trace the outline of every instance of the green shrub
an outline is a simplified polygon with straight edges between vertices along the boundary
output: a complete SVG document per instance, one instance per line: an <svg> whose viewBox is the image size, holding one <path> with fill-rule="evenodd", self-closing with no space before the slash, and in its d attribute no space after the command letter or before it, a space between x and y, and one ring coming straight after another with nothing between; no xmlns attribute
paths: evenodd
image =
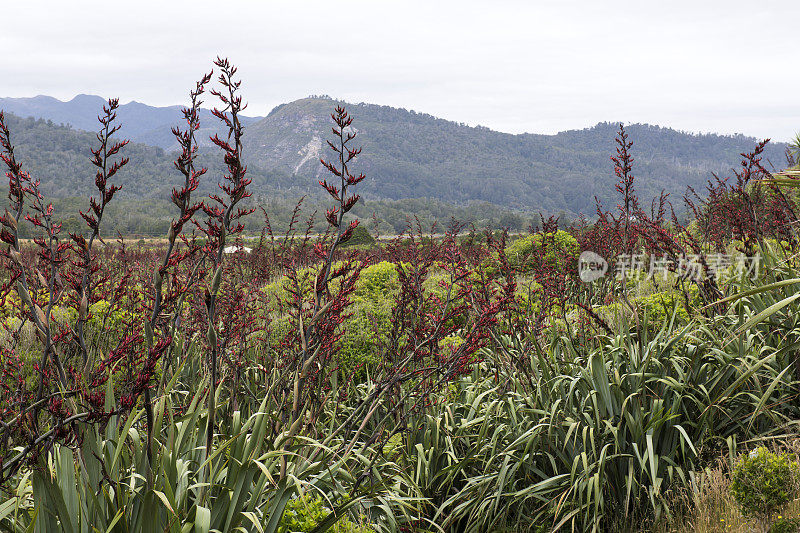
<svg viewBox="0 0 800 533"><path fill-rule="evenodd" d="M752 451L738 462L734 470L731 492L739 505L743 515L747 517L753 517L760 521L769 523L773 515L798 494L797 487L800 474L800 467L784 453L777 455L762 447Z"/></svg>
<svg viewBox="0 0 800 533"><path fill-rule="evenodd" d="M391 318L395 295L400 291L398 274L395 264L383 261L363 269L356 284L352 299L352 304L348 311L350 315L344 323L345 334L340 342L340 350L337 355L340 365L348 372L355 371L357 381L364 377L364 367L378 363L378 347L391 330Z"/></svg>
<svg viewBox="0 0 800 533"><path fill-rule="evenodd" d="M346 242L341 244L342 247L359 246L365 246L375 244L375 239L363 225L358 225L353 231L351 238Z"/></svg>
<svg viewBox="0 0 800 533"><path fill-rule="evenodd" d="M523 314L527 316L536 316L541 310L541 299L542 285L534 280L527 281L518 283L515 292L515 296L516 302Z"/></svg>
<svg viewBox="0 0 800 533"><path fill-rule="evenodd" d="M293 498L288 502L278 530L281 533L306 532L312 531L316 527L318 523L324 520L328 513L324 506L321 498L312 496L307 493L299 497Z"/></svg>
<svg viewBox="0 0 800 533"><path fill-rule="evenodd" d="M518 239L509 245L505 250L506 255L511 265L522 271L530 271L535 265L535 258L540 255L547 264L564 267L577 262L578 254L578 244L575 237L563 230L559 230L554 233L539 233Z"/></svg>
<svg viewBox="0 0 800 533"><path fill-rule="evenodd" d="M394 263L383 261L365 268L361 271L351 298L352 303L348 310L348 315L343 324L345 334L340 341L336 358L343 370L354 375L357 382L365 376L365 367L378 363L380 341L388 335L391 328L391 319L395 296L400 290L397 268ZM269 347L276 350L289 331L297 326L288 315L278 315L279 302L287 306L290 298L286 289L288 285L287 278L282 278L261 288L266 304L266 309L271 315L270 334L268 340ZM307 297L311 296L314 269L306 268L298 272L298 278Z"/></svg>
<svg viewBox="0 0 800 533"><path fill-rule="evenodd" d="M270 324L269 334L267 338L267 343L271 349L278 349L279 345L292 329L297 327L291 316L287 314L273 319Z"/></svg>
<svg viewBox="0 0 800 533"><path fill-rule="evenodd" d="M431 294L443 302L447 300L450 287L450 275L442 271L438 271L436 272L431 272L427 278L422 282L422 288L426 296ZM452 298L452 293L450 295Z"/></svg>
<svg viewBox="0 0 800 533"><path fill-rule="evenodd" d="M457 335L451 335L446 337L445 337L438 342L439 347L442 349L448 349L451 351L456 351L466 340Z"/></svg>
<svg viewBox="0 0 800 533"><path fill-rule="evenodd" d="M354 292L356 299L367 299L373 301L385 299L389 293L393 293L399 290L399 278L396 265L387 261L383 261L365 268L361 272L357 281Z"/></svg>
<svg viewBox="0 0 800 533"><path fill-rule="evenodd" d="M278 533L312 532L331 512L329 508L325 506L322 498L305 493L301 496L293 498L288 502L278 528ZM366 526L361 526L353 522L346 515L336 523L331 530L336 533L370 533L374 530Z"/></svg>
<svg viewBox="0 0 800 533"><path fill-rule="evenodd" d="M676 325L687 324L697 311L703 305L697 285L691 284L682 289L673 288L638 297L632 298L631 302L639 312L639 319L642 324L647 324L647 329L650 335L653 335L672 319L674 312ZM635 320L633 313L629 307L618 302L594 308L595 313L615 328L619 328L623 323L632 324ZM688 298L688 305L685 297L681 290L686 290Z"/></svg>
<svg viewBox="0 0 800 533"><path fill-rule="evenodd" d="M800 519L796 518L787 518L779 515L778 518L770 525L769 533L796 533L800 528Z"/></svg>
<svg viewBox="0 0 800 533"><path fill-rule="evenodd" d="M381 341L386 339L390 332L393 302L389 299L373 301L355 299L348 311L352 315L344 321L345 332L339 344L339 350L336 356L341 367L349 373L353 373L358 382L365 376L365 366L371 366L379 363L379 348Z"/></svg>
<svg viewBox="0 0 800 533"><path fill-rule="evenodd" d="M132 317L131 313L118 307L112 309L112 304L105 299L101 299L89 307L91 318L88 322L88 326L101 330L107 330L114 331L121 328L123 324L130 320ZM70 315L75 316L74 309L70 309Z"/></svg>
<svg viewBox="0 0 800 533"><path fill-rule="evenodd" d="M684 296L677 288L665 291L659 292L640 298L636 299L637 306L648 316L648 320L653 323L658 327L666 321L670 320L674 311L680 323L687 323L693 311L687 308ZM700 306L699 296L699 292L696 285L693 284L686 287L690 306Z"/></svg>

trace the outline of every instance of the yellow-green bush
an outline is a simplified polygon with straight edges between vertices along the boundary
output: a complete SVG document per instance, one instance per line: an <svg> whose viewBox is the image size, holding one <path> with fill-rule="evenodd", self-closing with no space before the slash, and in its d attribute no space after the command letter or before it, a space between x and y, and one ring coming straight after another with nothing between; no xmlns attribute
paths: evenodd
<svg viewBox="0 0 800 533"><path fill-rule="evenodd" d="M672 288L638 297L629 297L632 305L638 310L640 324L646 323L648 332L652 334L659 330L675 316L676 325L686 324L702 305L699 289L693 284L687 284L682 288ZM613 327L617 327L624 323L631 324L636 320L629 307L621 302L616 302L611 304L594 308L595 313ZM688 294L688 305L684 296L683 291Z"/></svg>
<svg viewBox="0 0 800 533"><path fill-rule="evenodd" d="M539 233L521 238L513 242L505 249L505 253L511 265L521 271L529 271L535 266L534 259L539 256L549 265L562 267L577 263L579 251L577 240L570 234L562 230L545 234Z"/></svg>
<svg viewBox="0 0 800 533"><path fill-rule="evenodd" d="M363 376L363 366L370 366L380 362L379 346L390 333L392 312L396 295L400 292L399 277L396 264L384 261L364 268L361 272L353 293L351 306L348 310L351 316L344 322L345 334L341 341L338 356L340 363L348 372L358 368L358 374Z"/></svg>
<svg viewBox="0 0 800 533"><path fill-rule="evenodd" d="M372 301L385 298L388 293L396 293L399 289L399 278L396 266L394 263L383 261L365 268L361 272L354 291L355 296L354 299L370 299Z"/></svg>
<svg viewBox="0 0 800 533"><path fill-rule="evenodd" d="M347 310L348 316L343 323L344 335L339 342L337 359L342 369L358 380L363 378L367 369L381 363L380 346L385 344L392 327L392 314L396 299L400 291L400 282L396 264L384 261L364 268L361 272L351 296L351 304ZM288 316L279 314L279 302L288 303L287 279L283 278L261 288L271 320L268 342L270 348L277 349L280 342L292 328L297 327ZM434 296L443 301L448 297L449 276L442 272L433 272L421 283L425 297ZM315 270L306 269L298 275L305 292L310 298ZM457 346L458 337L452 337L445 341L448 346ZM450 306L459 305L459 301L453 301Z"/></svg>
<svg viewBox="0 0 800 533"><path fill-rule="evenodd" d="M670 319L674 310L677 319L683 323L687 323L692 313L691 307L699 306L699 292L696 284L687 285L686 289L689 299L690 309L687 309L686 300L681 291L674 289L657 293L637 299L636 303L648 317L649 321L661 324L665 321Z"/></svg>
<svg viewBox="0 0 800 533"><path fill-rule="evenodd" d="M324 501L321 497L306 493L301 496L293 498L287 503L286 508L278 527L278 533L312 532L330 513L331 509L326 506ZM329 530L335 533L374 533L373 529L367 526L356 524L345 515Z"/></svg>
<svg viewBox="0 0 800 533"><path fill-rule="evenodd" d="M739 505L743 514L768 523L776 512L797 496L800 479L800 467L797 462L791 460L786 453L778 454L773 453L761 446L742 458L737 464L733 473L733 482L731 486L731 492Z"/></svg>
<svg viewBox="0 0 800 533"><path fill-rule="evenodd" d="M343 324L346 333L340 342L337 357L340 364L346 371L350 372L357 368L377 363L379 356L376 346L389 333L391 326L391 315L395 296L400 290L398 273L394 264L385 261L367 267L362 270L351 297L351 304L347 311L349 316ZM267 308L271 316L271 333L268 340L270 347L275 348L291 329L296 326L287 315L279 315L278 310L281 303L285 305L289 302L289 295L287 291L289 280L284 277L262 288ZM310 298L316 269L308 268L298 272L298 279L306 296Z"/></svg>
<svg viewBox="0 0 800 533"><path fill-rule="evenodd" d="M515 293L515 300L521 312L526 316L535 316L541 311L541 305L540 296L542 288L541 284L532 280L526 282L518 283Z"/></svg>

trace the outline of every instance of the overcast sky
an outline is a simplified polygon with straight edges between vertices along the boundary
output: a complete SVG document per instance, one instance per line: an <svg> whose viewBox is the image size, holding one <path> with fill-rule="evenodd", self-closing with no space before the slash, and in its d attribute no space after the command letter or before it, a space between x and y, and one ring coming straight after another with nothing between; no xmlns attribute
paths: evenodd
<svg viewBox="0 0 800 533"><path fill-rule="evenodd" d="M158 1L108 2L23 0L3 3L0 36L0 96L51 95L64 100L83 92L159 105L182 104L189 88L217 54L227 56L239 66L250 115L263 115L278 104L314 94L326 94L349 101L391 105L503 131L547 133L590 126L600 121L646 122L696 132L739 133L788 141L800 128L800 1L641 1L637 2L575 1L384 1Z"/></svg>

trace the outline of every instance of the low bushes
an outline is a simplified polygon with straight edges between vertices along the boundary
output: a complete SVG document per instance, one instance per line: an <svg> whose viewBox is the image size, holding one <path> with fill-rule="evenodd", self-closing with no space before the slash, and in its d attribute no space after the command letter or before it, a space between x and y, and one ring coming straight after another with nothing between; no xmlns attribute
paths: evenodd
<svg viewBox="0 0 800 533"><path fill-rule="evenodd" d="M558 230L554 232L538 233L523 237L512 242L505 250L506 255L511 265L521 272L529 272L541 262L561 268L576 268L579 252L578 243L574 236L563 230Z"/></svg>
<svg viewBox="0 0 800 533"><path fill-rule="evenodd" d="M764 447L759 447L740 459L733 472L731 490L744 516L754 518L766 528L771 524L782 508L797 496L800 482L800 465L790 459L786 453L778 454L772 453Z"/></svg>

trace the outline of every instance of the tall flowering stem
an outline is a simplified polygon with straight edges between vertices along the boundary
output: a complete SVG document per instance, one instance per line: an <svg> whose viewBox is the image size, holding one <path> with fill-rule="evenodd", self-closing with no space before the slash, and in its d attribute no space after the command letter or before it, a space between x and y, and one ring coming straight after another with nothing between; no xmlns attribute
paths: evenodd
<svg viewBox="0 0 800 533"><path fill-rule="evenodd" d="M205 90L205 85L210 81L212 72L202 77L190 94L190 106L182 110L187 129L173 128L172 132L181 147L181 151L174 165L184 178L183 186L172 190L171 201L179 210L178 218L171 222L167 237L167 247L162 259L156 266L153 275L153 298L150 319L145 325L145 338L147 349L147 358L143 371L139 374L140 384L144 397L148 440L147 453L148 461L152 462L153 418L150 382L155 372L156 363L169 348L174 336L181 309L181 302L199 278L197 267L183 279L178 272L180 264L197 253L200 247L189 243L182 233L184 227L202 207L203 203L193 203L191 196L199 184L199 180L208 170L203 167L196 169L194 164L197 151L196 132L200 128L199 111L202 102L200 98ZM184 245L183 249L175 250L180 237ZM162 364L162 384L167 371ZM167 283L166 291L164 285L165 279Z"/></svg>
<svg viewBox="0 0 800 533"><path fill-rule="evenodd" d="M215 390L218 379L218 361L221 342L217 328L217 302L222 280L225 243L229 238L241 233L244 227L240 220L254 209L238 207L241 201L252 195L247 188L252 181L246 177L247 168L241 163L243 127L238 114L247 106L242 104L242 98L238 93L242 81L235 79L237 68L226 59L217 58L214 64L221 71L218 80L222 90L211 89L211 94L217 97L223 106L214 108L212 112L229 130L225 140L216 135L210 140L222 150L227 172L218 186L223 194L210 195L211 202L203 205L202 209L209 217L203 229L208 241L203 250L211 263L212 279L205 292L205 303L208 325L206 336L210 348L208 364L212 389L208 399L209 416L208 420L206 450L209 455L212 449L215 419Z"/></svg>
<svg viewBox="0 0 800 533"><path fill-rule="evenodd" d="M91 149L91 164L96 167L95 184L99 194L98 199L90 197L90 209L85 212L79 212L89 228L88 240L83 234L70 234L77 259L73 262L78 271L70 276L72 285L79 298L79 318L77 326L76 339L83 357L84 365L88 365L89 349L86 344L85 333L89 305L94 302L92 276L100 269L95 261L94 244L97 239L102 240L100 233L101 223L106 207L121 187L110 183L110 179L130 161L124 157L116 161L112 159L128 144L128 140L117 142L112 141L112 137L121 127L114 123L119 105L118 99L109 99L98 119L101 127L96 135L99 145L96 149Z"/></svg>
<svg viewBox="0 0 800 533"><path fill-rule="evenodd" d="M614 164L614 171L618 181L615 188L622 198L621 203L617 207L624 222L625 253L630 253L633 244L631 240L631 222L635 220L640 213L637 197L634 190L634 177L632 170L633 157L630 152L633 142L628 140L628 136L622 124L620 124L618 133L615 139L616 146L616 155L611 157Z"/></svg>
<svg viewBox="0 0 800 533"><path fill-rule="evenodd" d="M190 92L190 107L182 109L187 129L173 128L172 132L181 147L181 153L173 164L185 179L181 188L172 188L171 201L179 210L178 218L171 222L167 237L167 248L160 263L154 272L153 308L150 319L150 327L155 333L163 308L174 306L179 298L189 290L188 285L193 279L183 283L173 274L173 282L164 295L163 286L165 278L183 261L198 250L195 246L189 246L182 234L183 228L203 206L203 202L192 202L192 194L199 185L199 180L207 171L206 167L195 168L195 161L197 150L196 132L200 127L199 111L202 103L200 99L205 90L205 85L209 83L213 73L209 73L196 83L195 89ZM176 244L182 239L187 248L176 251Z"/></svg>
<svg viewBox="0 0 800 533"><path fill-rule="evenodd" d="M4 420L0 426L0 481L15 471L29 454L49 445L58 437L67 433L66 427L89 415L85 414L76 415L76 407L69 389L68 377L57 348L57 341L64 337L64 333L56 328L51 318L53 307L61 296L64 287L58 272L64 263L67 244L59 242L60 225L53 220L53 206L45 201L39 187L39 181L32 178L17 161L4 115L0 113L0 158L6 166L6 176L9 181L9 206L0 218L0 239L5 245L0 250L0 255L9 274L8 279L0 287L0 293L3 303L15 292L22 306L23 317L33 322L37 337L42 345L42 354L37 367L39 380L35 399L24 393L24 382L19 382L16 397L18 405L1 405L0 410L17 412L10 424ZM40 231L33 241L38 249L35 259L24 259L19 234L20 223L24 218ZM3 453L14 432L22 432L27 442L23 450L7 461ZM40 432L39 420L42 409L50 411L54 416L48 431ZM59 389L50 395L48 385L55 376ZM4 355L4 359L13 363L15 357L12 352ZM3 383L12 377L4 367ZM69 399L69 408L64 408L61 400L65 397ZM23 214L29 197L31 213Z"/></svg>
<svg viewBox="0 0 800 533"><path fill-rule="evenodd" d="M742 153L739 167L733 170L733 179L713 175L713 179L708 181L704 198L691 188L685 199L687 205L697 221L701 235L712 244L719 253L724 252L727 243L732 240L741 242L740 251L749 255L754 253L757 245L765 235L784 240L796 241L794 229L797 217L792 203L771 180L772 175L762 164L763 153L769 140L765 140L758 143L752 151Z"/></svg>
<svg viewBox="0 0 800 533"><path fill-rule="evenodd" d="M338 342L343 333L342 327L356 282L365 261L346 260L335 266L339 246L349 240L358 224L357 219L345 225L345 217L361 197L357 194L351 194L351 189L366 178L363 173L355 174L350 167L362 149L350 147L357 134L352 127L353 119L342 106L337 105L331 115L333 139L326 142L335 155L331 161L320 159L320 163L333 177L332 182L324 179L318 182L334 200L334 206L326 210L325 218L328 223L326 234L314 245L314 255L323 262L313 279L311 308L306 310L302 279L298 277L295 263L286 264L292 299L292 313L298 328L287 336L287 340L300 348L295 359L288 363L293 374L291 388L291 403L287 406L291 421L287 433L286 446L301 431L304 423L311 427L329 396L322 390L324 379L330 371L331 360L338 348ZM286 475L287 460L283 457L281 465L281 478ZM338 289L331 291L332 280L339 280Z"/></svg>
<svg viewBox="0 0 800 533"><path fill-rule="evenodd" d="M362 173L356 175L350 172L350 163L362 152L361 148L350 148L349 144L356 138L357 134L351 127L353 119L342 106L336 106L335 111L331 116L335 126L331 128L334 136L334 142L327 141L330 148L336 153L338 161L332 162L320 159L321 164L340 181L338 187L325 180L319 182L336 202L336 206L326 211L326 219L335 232L335 237L324 258L324 266L318 277L315 288L315 312L320 309L324 295L330 277L334 254L338 245L345 243L350 239L354 230L358 225L357 219L344 227L344 217L353 208L360 198L358 194L349 195L348 189L360 183L366 176Z"/></svg>
<svg viewBox="0 0 800 533"><path fill-rule="evenodd" d="M32 286L38 281L43 288L48 285L41 272L36 268L37 279L24 262L19 235L19 224L23 218L28 218L39 227L47 226L47 243L39 241L45 257L59 255L58 248L54 249L60 227L52 222L52 205L44 206L42 197L38 188L38 181L34 181L28 173L22 170L22 165L17 162L9 131L5 123L5 116L0 112L0 146L2 150L0 157L7 167L6 176L9 181L9 207L0 218L0 223L3 227L0 238L7 246L2 249L1 256L8 260L9 277L2 289L2 295L4 300L12 291L16 292L36 327L37 335L44 345L40 369L44 369L52 357L58 357L53 352L52 337L50 332L48 316L44 312L36 299ZM31 217L23 215L27 196L34 196L38 214ZM45 378L42 370L38 398L42 397ZM59 362L59 377L64 385L66 378L62 367ZM55 274L53 270L51 277Z"/></svg>

